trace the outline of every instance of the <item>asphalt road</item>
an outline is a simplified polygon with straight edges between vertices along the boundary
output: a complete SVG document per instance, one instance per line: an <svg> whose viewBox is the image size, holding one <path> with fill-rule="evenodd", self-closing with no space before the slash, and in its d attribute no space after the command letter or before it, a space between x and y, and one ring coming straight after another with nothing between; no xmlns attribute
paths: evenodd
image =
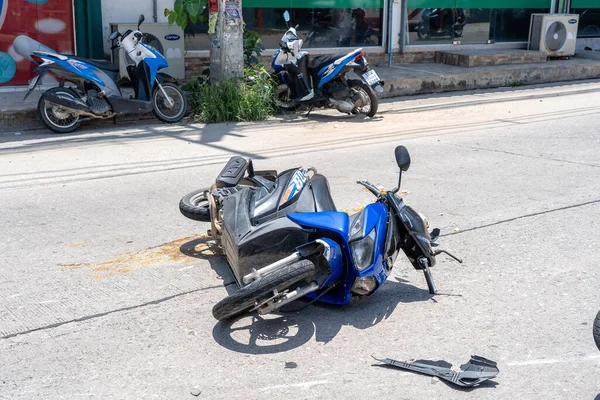
<svg viewBox="0 0 600 400"><path fill-rule="evenodd" d="M371 121L315 111L309 118L277 118L263 124L239 124L170 126L144 121L138 125L92 126L70 135L50 135L42 131L0 134L0 399L75 398L248 399L308 398L321 399L595 399L600 393L600 353L593 344L591 323L600 306L598 233L600 229L600 136L598 129L600 83L581 83L551 87L464 93L384 103L381 114ZM249 316L232 323L216 323L211 314L212 305L236 287L226 265L203 236L209 226L184 219L176 207L182 194L210 184L232 153L254 158L256 168L277 169L311 164L328 177L337 207L351 211L372 201L371 195L354 183L359 178L392 188L398 176L392 149L400 143L408 147L414 163L403 179L407 202L427 216L432 226L442 228L441 246L466 259L462 266L441 255L433 272L441 295L429 296L423 276L400 257L390 280L373 296L345 307L311 306L300 312L263 317ZM440 358L459 366L475 354L497 361L501 372L493 382L465 392L426 376L380 366L370 356L400 360Z"/></svg>

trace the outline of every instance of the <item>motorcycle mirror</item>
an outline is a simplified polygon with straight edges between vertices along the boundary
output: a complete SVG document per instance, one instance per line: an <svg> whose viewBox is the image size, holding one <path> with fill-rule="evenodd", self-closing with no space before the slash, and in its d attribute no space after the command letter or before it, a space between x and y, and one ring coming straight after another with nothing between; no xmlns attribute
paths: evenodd
<svg viewBox="0 0 600 400"><path fill-rule="evenodd" d="M143 14L140 14L138 21L138 31L140 27L140 26L145 20L145 18Z"/></svg>
<svg viewBox="0 0 600 400"><path fill-rule="evenodd" d="M289 22L290 20L290 15L288 11L286 10L283 15L285 22Z"/></svg>
<svg viewBox="0 0 600 400"><path fill-rule="evenodd" d="M398 167L403 171L407 171L409 169L411 162L410 156L408 151L406 147L399 145L401 146L396 147L395 152L395 156L397 163Z"/></svg>
<svg viewBox="0 0 600 400"><path fill-rule="evenodd" d="M109 38L111 41L114 40L120 36L120 33L117 31L116 31L112 33Z"/></svg>

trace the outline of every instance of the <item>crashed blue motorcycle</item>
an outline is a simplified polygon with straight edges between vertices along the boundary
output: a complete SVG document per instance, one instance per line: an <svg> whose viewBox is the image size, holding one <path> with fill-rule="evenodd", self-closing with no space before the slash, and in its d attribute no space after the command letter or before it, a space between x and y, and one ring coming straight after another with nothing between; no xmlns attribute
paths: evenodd
<svg viewBox="0 0 600 400"><path fill-rule="evenodd" d="M185 115L188 101L173 77L158 71L169 66L166 60L155 48L143 42L145 36L139 29L145 17L140 15L137 30L128 30L122 34L118 32L111 34L110 39L117 42L111 49L123 49L136 64L126 67L135 93L134 98L124 98L118 85L119 67L105 60L93 60L70 55L64 55L40 51L36 51L30 56L38 65L34 70L39 74L30 83L29 90L25 96L25 100L42 80L46 73L50 73L59 79L60 85L43 93L38 103L38 114L43 123L51 130L58 133L67 133L76 130L84 119L105 119L127 114L140 114L153 112L156 117L163 122L172 123L180 121ZM65 86L66 81L74 85L70 87Z"/></svg>
<svg viewBox="0 0 600 400"><path fill-rule="evenodd" d="M433 250L441 230L428 231L428 221L398 196L403 171L407 171L410 165L410 155L404 146L398 146L395 151L397 163L400 168L399 186L387 192L366 181L358 181L376 197L376 201L353 215L337 211L332 199L326 178L311 168L295 168L278 174L274 171L255 171L251 163L240 157L234 157L225 167L211 188L194 192L184 197L180 204L180 212L192 219L210 221L212 226L209 232L221 246L240 289L219 302L213 307L213 316L221 321L246 312L257 310L259 314L269 313L301 297L332 304L345 305L354 297L369 296L378 290L388 277L399 252L403 251L415 269L423 270L430 293L434 294L436 290L430 268L436 264L436 255L445 253L462 262L443 250Z"/></svg>

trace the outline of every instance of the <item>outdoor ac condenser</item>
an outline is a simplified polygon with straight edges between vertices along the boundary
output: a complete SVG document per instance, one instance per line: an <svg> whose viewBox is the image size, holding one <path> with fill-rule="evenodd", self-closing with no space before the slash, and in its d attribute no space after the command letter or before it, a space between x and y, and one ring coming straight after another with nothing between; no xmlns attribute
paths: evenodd
<svg viewBox="0 0 600 400"><path fill-rule="evenodd" d="M579 15L575 14L531 14L529 41L528 50L547 52L548 56L559 57L573 56L575 52Z"/></svg>
<svg viewBox="0 0 600 400"><path fill-rule="evenodd" d="M143 42L152 46L165 57L170 67L161 70L172 76L177 79L183 79L185 75L184 33L180 27L166 23L143 23L139 29L145 34L142 40ZM133 65L135 64L127 54L122 50L114 50L111 54L112 62L119 66L119 78L129 80L129 76L126 69L127 65ZM118 31L122 34L129 29L133 30L137 29L137 24L133 23L111 23L110 28L111 32Z"/></svg>

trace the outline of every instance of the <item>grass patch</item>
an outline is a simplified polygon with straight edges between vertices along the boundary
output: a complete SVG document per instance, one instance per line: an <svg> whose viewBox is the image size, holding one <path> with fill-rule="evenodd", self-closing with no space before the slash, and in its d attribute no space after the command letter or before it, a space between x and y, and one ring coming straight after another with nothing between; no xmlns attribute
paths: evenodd
<svg viewBox="0 0 600 400"><path fill-rule="evenodd" d="M197 78L187 84L185 88L190 94L192 112L197 120L206 123L215 123L232 121L236 122L243 121L263 121L273 114L272 96L273 92L273 83L270 75L263 67L247 68L244 79L228 79L212 83L208 78Z"/></svg>

